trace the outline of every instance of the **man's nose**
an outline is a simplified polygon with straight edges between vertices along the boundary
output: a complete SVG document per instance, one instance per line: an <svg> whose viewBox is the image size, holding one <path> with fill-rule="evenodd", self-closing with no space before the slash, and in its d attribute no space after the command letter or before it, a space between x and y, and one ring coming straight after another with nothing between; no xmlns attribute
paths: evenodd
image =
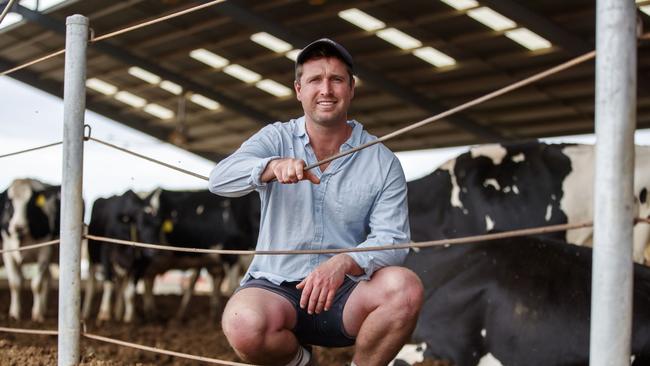
<svg viewBox="0 0 650 366"><path fill-rule="evenodd" d="M329 81L325 81L321 84L320 89L320 93L323 95L327 95L331 94L331 89L332 91L331 84Z"/></svg>

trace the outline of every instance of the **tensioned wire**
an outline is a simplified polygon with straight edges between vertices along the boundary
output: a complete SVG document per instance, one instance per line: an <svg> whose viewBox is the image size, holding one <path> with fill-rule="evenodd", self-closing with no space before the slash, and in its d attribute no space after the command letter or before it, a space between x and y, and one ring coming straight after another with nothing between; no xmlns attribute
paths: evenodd
<svg viewBox="0 0 650 366"><path fill-rule="evenodd" d="M216 0L203 4L199 5L163 16L131 26L126 27L97 37L92 37L88 43L92 43L107 39L135 30L151 25L167 20L186 14L206 8L227 1L225 0ZM61 50L54 52L4 71L0 72L0 76L4 76L43 61L65 53L65 49L61 49Z"/></svg>
<svg viewBox="0 0 650 366"><path fill-rule="evenodd" d="M250 364L223 360L178 352L155 347L146 346L134 343L97 335L84 331L80 334L87 338L99 341L118 345L151 352L155 353L168 355L181 358L209 363L214 364L230 366L256 366ZM0 332L19 334L41 335L56 336L59 334L58 330L41 330L16 328L0 327Z"/></svg>

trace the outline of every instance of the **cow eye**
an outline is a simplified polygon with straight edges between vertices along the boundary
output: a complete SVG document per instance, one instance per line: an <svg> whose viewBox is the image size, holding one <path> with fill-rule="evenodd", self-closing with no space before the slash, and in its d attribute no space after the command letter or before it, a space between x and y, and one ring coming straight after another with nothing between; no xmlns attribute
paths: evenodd
<svg viewBox="0 0 650 366"><path fill-rule="evenodd" d="M130 217L126 215L122 215L121 217L121 221L124 223L128 223L130 221Z"/></svg>

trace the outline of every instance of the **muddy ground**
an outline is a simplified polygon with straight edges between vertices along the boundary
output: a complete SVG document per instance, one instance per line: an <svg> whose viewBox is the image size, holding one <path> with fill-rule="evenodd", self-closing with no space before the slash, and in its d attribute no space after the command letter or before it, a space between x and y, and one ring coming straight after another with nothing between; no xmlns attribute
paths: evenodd
<svg viewBox="0 0 650 366"><path fill-rule="evenodd" d="M91 322L87 326L87 332L116 339L174 351L223 360L241 362L230 348L217 322L211 321L208 315L208 298L204 296L195 296L187 313L192 315L183 324L171 320L181 297L174 295L163 295L156 298L160 313L159 320L152 322L139 322L133 325L111 323L100 327ZM201 365L208 364L110 344L81 337L81 365L103 366L126 365ZM0 365L30 366L35 365L57 365L57 338L53 336L12 334L0 332ZM8 321L9 294L7 289L0 289L0 327L7 327L41 329L53 330L57 328L57 291L52 291L50 295L50 304L46 322L42 324L37 324L30 321L12 322ZM316 347L315 354L320 365L344 365L351 360L353 348L328 349ZM26 289L23 293L23 318L28 319L31 309L31 295ZM440 365L430 360L417 365L428 366ZM96 312L98 304L94 308Z"/></svg>

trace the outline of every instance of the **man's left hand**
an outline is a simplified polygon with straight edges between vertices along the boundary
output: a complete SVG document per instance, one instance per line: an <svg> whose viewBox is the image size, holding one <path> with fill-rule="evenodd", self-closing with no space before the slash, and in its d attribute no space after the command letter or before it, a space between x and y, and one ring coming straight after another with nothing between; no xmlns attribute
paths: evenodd
<svg viewBox="0 0 650 366"><path fill-rule="evenodd" d="M320 265L302 281L295 287L302 290L300 302L300 307L304 309L307 308L307 312L311 314L329 310L333 302L336 292L343 282L346 274L360 275L363 271L351 257L345 254L338 254Z"/></svg>

